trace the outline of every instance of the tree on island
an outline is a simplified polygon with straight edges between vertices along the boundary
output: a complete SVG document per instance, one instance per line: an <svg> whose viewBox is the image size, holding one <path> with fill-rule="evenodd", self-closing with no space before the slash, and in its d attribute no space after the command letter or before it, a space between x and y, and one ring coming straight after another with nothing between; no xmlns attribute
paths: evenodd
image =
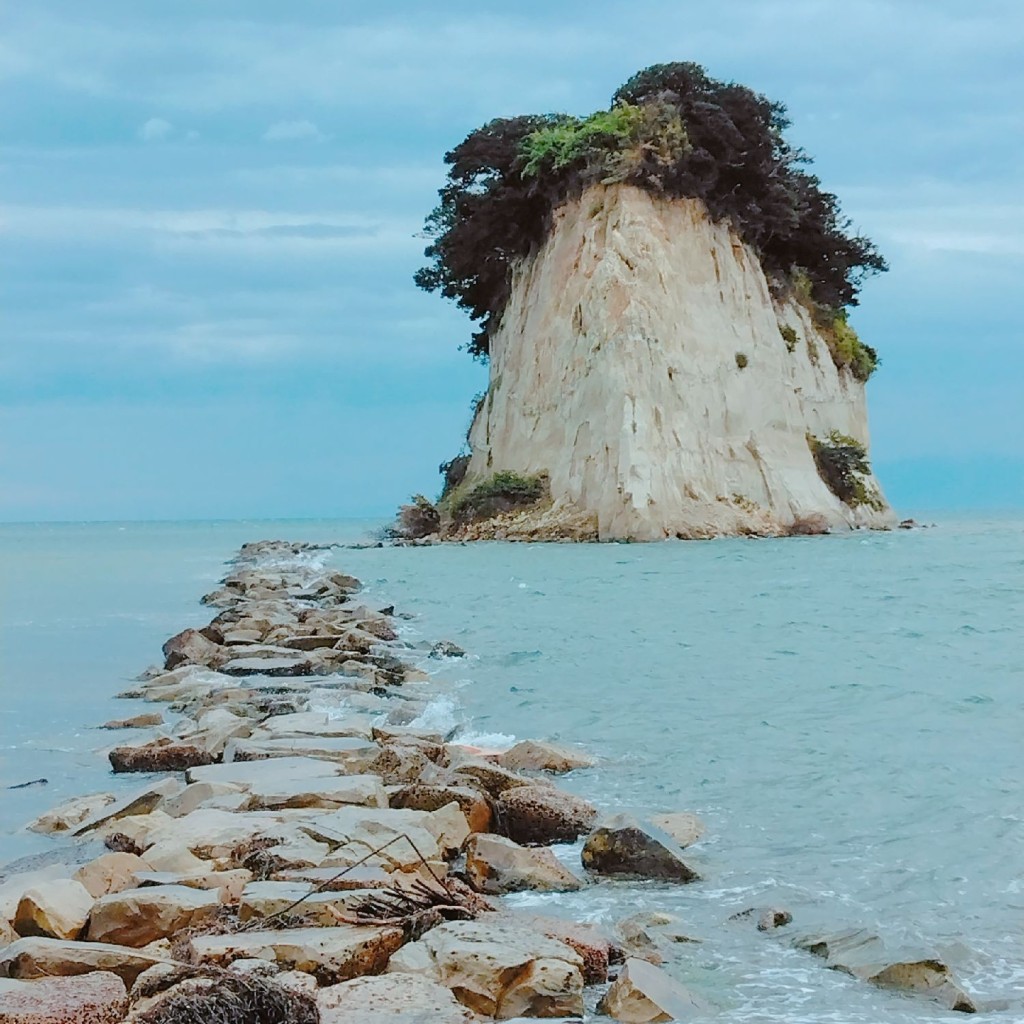
<svg viewBox="0 0 1024 1024"><path fill-rule="evenodd" d="M805 169L812 161L803 151L790 146L783 135L790 124L784 107L739 84L716 81L694 62L655 65L636 74L614 93L610 107L584 118L564 114L530 115L496 119L476 130L444 157L449 169L439 204L426 220L428 264L416 273L416 284L454 300L480 324L467 346L473 356L485 359L509 296L513 266L537 250L547 236L555 210L594 184L626 183L671 198L700 198L715 221L728 221L741 238L756 250L773 288L792 291L809 306L823 329L835 360L865 381L879 361L873 349L861 343L846 322L846 309L855 304L862 279L888 268L871 240L853 233L835 195L823 190L819 179Z"/></svg>

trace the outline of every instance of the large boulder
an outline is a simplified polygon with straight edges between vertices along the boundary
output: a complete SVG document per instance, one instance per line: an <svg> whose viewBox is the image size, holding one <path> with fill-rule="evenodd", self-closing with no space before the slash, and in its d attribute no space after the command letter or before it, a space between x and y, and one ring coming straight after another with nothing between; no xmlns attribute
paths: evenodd
<svg viewBox="0 0 1024 1024"><path fill-rule="evenodd" d="M99 972L113 972L130 987L139 974L164 958L140 950L114 945L33 937L20 939L0 951L0 976L25 980L53 977L67 977Z"/></svg>
<svg viewBox="0 0 1024 1024"><path fill-rule="evenodd" d="M582 850L583 867L601 874L623 877L660 879L685 883L699 880L699 875L684 862L682 848L666 833L629 815L619 814L606 819L587 839Z"/></svg>
<svg viewBox="0 0 1024 1024"><path fill-rule="evenodd" d="M525 740L517 743L512 747L498 756L497 763L513 772L530 771L545 771L555 773L564 773L581 768L591 767L597 762L594 758L579 750L550 743L533 740Z"/></svg>
<svg viewBox="0 0 1024 1024"><path fill-rule="evenodd" d="M235 960L256 958L273 961L286 970L296 970L313 975L320 985L332 985L368 974L380 973L405 940L402 928L341 925L335 927L286 929L277 931L249 931L226 935L201 935L191 939L193 959L196 963L227 966Z"/></svg>
<svg viewBox="0 0 1024 1024"><path fill-rule="evenodd" d="M105 971L78 977L61 977L30 981L0 979L0 1024L120 1024L128 1010L127 990L123 981L116 975Z"/></svg>
<svg viewBox="0 0 1024 1024"><path fill-rule="evenodd" d="M75 828L74 835L80 837L102 829L126 817L151 813L163 799L179 792L184 787L178 779L166 778L150 784L104 807L97 813Z"/></svg>
<svg viewBox="0 0 1024 1024"><path fill-rule="evenodd" d="M528 890L551 892L574 891L582 887L582 882L561 864L549 848L525 848L506 838L476 833L470 837L466 846L466 871L469 882L476 891L492 895L497 895Z"/></svg>
<svg viewBox="0 0 1024 1024"><path fill-rule="evenodd" d="M545 844L573 841L590 830L597 816L596 808L584 799L548 786L529 785L505 790L498 800L498 813L508 837L519 843Z"/></svg>
<svg viewBox="0 0 1024 1024"><path fill-rule="evenodd" d="M184 630L165 642L162 648L165 658L165 669L172 670L184 665L196 665L215 668L219 668L229 656L223 647L211 641L198 630L189 628Z"/></svg>
<svg viewBox="0 0 1024 1024"><path fill-rule="evenodd" d="M889 952L879 937L863 929L854 929L840 932L804 936L794 941L797 947L825 959L827 967L868 982L880 988L926 997L950 1010L973 1013L977 1010L976 1005L956 981L949 967L940 960L926 954Z"/></svg>
<svg viewBox="0 0 1024 1024"><path fill-rule="evenodd" d="M321 1024L469 1024L477 1018L458 1002L447 987L419 976L390 974L382 976L359 978L320 990L316 998Z"/></svg>
<svg viewBox="0 0 1024 1024"><path fill-rule="evenodd" d="M650 1024L654 1022L687 1021L706 1018L707 1006L661 969L644 960L631 958L626 961L617 978L599 1003L599 1012L625 1024Z"/></svg>
<svg viewBox="0 0 1024 1024"><path fill-rule="evenodd" d="M198 889L182 885L166 885L127 890L107 895L97 901L89 917L88 940L139 948L159 939L171 937L181 930L211 921L219 912L220 902L216 891Z"/></svg>
<svg viewBox="0 0 1024 1024"><path fill-rule="evenodd" d="M248 798L242 810L256 810L290 808L324 808L328 809L351 805L385 808L389 805L387 794L379 777L371 775L354 775L306 780L302 779L261 780L252 782L248 787Z"/></svg>
<svg viewBox="0 0 1024 1024"><path fill-rule="evenodd" d="M93 898L81 883L72 879L56 879L40 883L25 892L19 901L13 923L15 931L22 936L40 936L61 939L77 939L83 931L93 904Z"/></svg>
<svg viewBox="0 0 1024 1024"><path fill-rule="evenodd" d="M450 776L450 781L456 785L467 786L482 790L494 798L512 789L525 786L535 787L539 784L538 780L522 776L483 758L467 757L454 764Z"/></svg>
<svg viewBox="0 0 1024 1024"><path fill-rule="evenodd" d="M107 753L113 772L118 773L143 772L147 773L184 771L195 766L211 764L216 760L215 756L202 746L187 742L178 742L166 737L162 737L143 744L114 747Z"/></svg>
<svg viewBox="0 0 1024 1024"><path fill-rule="evenodd" d="M392 957L388 972L418 974L448 987L460 1002L476 1013L501 1020L524 1016L540 1017L583 1016L583 979L581 958L567 946L540 933L520 926L485 920L448 922L432 929L419 941L401 949Z"/></svg>

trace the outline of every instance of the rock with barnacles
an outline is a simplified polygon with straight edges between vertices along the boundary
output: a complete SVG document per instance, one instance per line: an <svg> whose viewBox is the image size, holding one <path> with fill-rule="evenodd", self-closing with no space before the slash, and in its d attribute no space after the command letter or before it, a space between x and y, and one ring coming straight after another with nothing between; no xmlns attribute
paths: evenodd
<svg viewBox="0 0 1024 1024"><path fill-rule="evenodd" d="M499 819L503 821L508 837L518 843L533 844L547 844L573 841L580 835L588 832L597 816L596 808L584 799L548 786L530 785L504 791L498 801Z"/></svg>

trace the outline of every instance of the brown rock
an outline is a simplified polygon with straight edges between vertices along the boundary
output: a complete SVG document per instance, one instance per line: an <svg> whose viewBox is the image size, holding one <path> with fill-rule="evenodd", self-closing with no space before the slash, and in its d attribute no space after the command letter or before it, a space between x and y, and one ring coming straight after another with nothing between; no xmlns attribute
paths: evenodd
<svg viewBox="0 0 1024 1024"><path fill-rule="evenodd" d="M509 837L517 842L543 844L572 841L591 828L597 816L595 807L584 799L547 786L529 785L506 790L498 801L498 813Z"/></svg>
<svg viewBox="0 0 1024 1024"><path fill-rule="evenodd" d="M599 1004L599 1011L624 1024L648 1024L652 1022L686 1021L705 1018L708 1007L695 997L684 987L659 968L643 960L628 959L619 975Z"/></svg>
<svg viewBox="0 0 1024 1024"><path fill-rule="evenodd" d="M221 646L212 642L196 629L186 629L164 643L162 650L165 656L165 669L172 670L182 665L191 664L218 668L229 656Z"/></svg>
<svg viewBox="0 0 1024 1024"><path fill-rule="evenodd" d="M125 983L114 973L98 972L81 977L60 977L34 981L0 980L0 1024L119 1024L129 1009Z"/></svg>
<svg viewBox="0 0 1024 1024"><path fill-rule="evenodd" d="M162 738L142 745L114 747L108 755L113 771L117 773L138 772L175 772L202 765L212 764L216 759L209 751L200 746L184 742L176 742L167 738Z"/></svg>
<svg viewBox="0 0 1024 1024"><path fill-rule="evenodd" d="M491 831L493 819L492 805L489 799L474 788L445 785L414 784L397 788L389 792L390 807L429 811L437 810L452 802L457 802L466 818L469 829L474 833Z"/></svg>
<svg viewBox="0 0 1024 1024"><path fill-rule="evenodd" d="M553 892L575 891L582 887L581 881L560 863L551 850L544 848L524 848L506 838L476 833L469 837L466 847L466 871L470 883L477 892L496 895L529 890Z"/></svg>
<svg viewBox="0 0 1024 1024"><path fill-rule="evenodd" d="M483 790L493 797L497 797L512 789L522 787L536 787L540 784L537 780L524 777L482 758L466 758L452 767L451 781L458 785L468 786Z"/></svg>
<svg viewBox="0 0 1024 1024"><path fill-rule="evenodd" d="M656 878L686 883L699 880L699 875L685 864L681 847L666 833L628 815L618 814L604 821L587 839L582 852L582 863L587 869L603 874L623 877Z"/></svg>
<svg viewBox="0 0 1024 1024"><path fill-rule="evenodd" d="M556 773L564 773L580 768L592 767L596 762L594 758L580 751L550 743L531 740L523 740L498 756L498 764L512 771L546 771Z"/></svg>

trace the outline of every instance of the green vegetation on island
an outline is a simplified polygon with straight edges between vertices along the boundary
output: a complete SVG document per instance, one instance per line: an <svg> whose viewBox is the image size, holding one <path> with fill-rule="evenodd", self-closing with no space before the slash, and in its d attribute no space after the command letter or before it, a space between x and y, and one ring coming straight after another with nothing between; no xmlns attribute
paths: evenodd
<svg viewBox="0 0 1024 1024"><path fill-rule="evenodd" d="M450 169L437 206L426 221L428 264L416 273L416 284L456 301L479 325L467 346L473 356L485 359L509 296L512 268L544 243L555 210L594 184L628 183L667 198L700 198L715 221L727 221L758 253L767 277L780 293L791 292L811 310L836 363L865 381L877 364L877 354L859 340L846 321L845 309L855 304L862 279L888 268L871 240L852 232L834 194L824 191L818 178L806 169L811 159L784 139L789 123L784 107L741 85L714 80L701 66L689 62L656 65L639 72L614 93L610 107L582 118L564 114L530 115L496 119L472 132L444 158Z"/></svg>

